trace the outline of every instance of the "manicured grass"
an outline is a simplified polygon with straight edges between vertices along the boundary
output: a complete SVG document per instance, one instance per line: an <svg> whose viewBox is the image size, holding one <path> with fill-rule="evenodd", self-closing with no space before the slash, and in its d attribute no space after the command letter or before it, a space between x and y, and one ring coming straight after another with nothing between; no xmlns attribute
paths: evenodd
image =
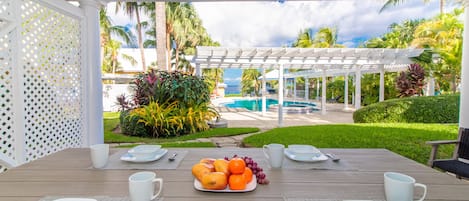
<svg viewBox="0 0 469 201"><path fill-rule="evenodd" d="M177 143L171 143L174 142L190 140L200 138L217 137L238 135L242 134L258 132L260 130L257 128L219 128L211 129L206 131L178 137L157 139L129 136L121 134L113 133L114 128L119 124L119 114L116 112L104 112L104 139L105 143L138 143L157 144L167 143L167 146L172 145L176 147L192 147L207 146L207 143L200 143L200 145L196 145L199 143L187 143L183 144Z"/></svg>
<svg viewBox="0 0 469 201"><path fill-rule="evenodd" d="M426 164L430 154L431 146L425 144L425 141L451 139L456 139L458 128L457 124L408 124L388 123L386 124L360 124L338 125L323 125L277 128L266 132L248 137L244 139L243 143L248 146L260 147L265 144L273 143L290 144L310 144L320 148L384 148L409 158L418 162ZM443 146L439 149L439 158L450 158L455 147L451 145Z"/></svg>

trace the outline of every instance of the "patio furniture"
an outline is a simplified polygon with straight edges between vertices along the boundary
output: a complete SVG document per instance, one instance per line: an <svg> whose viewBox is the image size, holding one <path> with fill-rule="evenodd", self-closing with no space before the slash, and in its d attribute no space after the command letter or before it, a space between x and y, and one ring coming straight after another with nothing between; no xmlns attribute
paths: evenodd
<svg viewBox="0 0 469 201"><path fill-rule="evenodd" d="M302 163L301 167L287 168L272 170L267 165L261 148L172 148L169 152L180 150L188 152L176 169L151 169L164 180L163 196L165 201L183 200L204 201L225 200L229 201L252 200L272 201L313 200L329 201L336 200L370 200L379 201L384 200L383 174L388 171L399 172L412 176L420 183L426 184L429 190L425 201L448 200L469 201L467 194L469 183L450 176L384 149L319 149L324 153L333 153L342 159L337 163L328 161L333 165L344 164L348 166L341 170L314 168L323 163ZM75 148L61 151L20 166L0 175L0 200L38 201L45 197L63 196L68 197L96 197L100 196L121 197L128 197L128 177L134 173L144 170L130 169L92 169L89 149L83 148ZM205 157L222 158L226 156L231 157L235 154L242 156L250 156L260 164L270 181L269 185L258 185L254 191L245 193L214 193L197 191L194 187L194 179L191 173L191 167ZM111 149L111 154L117 153L123 149ZM416 191L416 197L423 192ZM289 158L283 160L292 162Z"/></svg>
<svg viewBox="0 0 469 201"><path fill-rule="evenodd" d="M435 167L448 172L455 174L457 178L469 178L469 129L460 129L459 135L457 140L428 141L427 144L432 145L432 150L430 156L429 162L428 163L431 167ZM455 147L452 159L441 159L437 160L437 154L439 145L443 144L455 144Z"/></svg>
<svg viewBox="0 0 469 201"><path fill-rule="evenodd" d="M16 162L5 155L1 153L0 154L0 173L4 172L8 169L10 169L16 166L17 166Z"/></svg>

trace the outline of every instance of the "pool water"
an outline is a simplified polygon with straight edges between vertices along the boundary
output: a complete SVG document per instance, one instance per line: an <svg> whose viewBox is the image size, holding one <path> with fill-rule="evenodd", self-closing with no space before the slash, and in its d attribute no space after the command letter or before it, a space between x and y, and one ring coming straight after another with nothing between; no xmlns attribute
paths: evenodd
<svg viewBox="0 0 469 201"><path fill-rule="evenodd" d="M262 99L253 99L245 100L239 99L241 100L236 100L235 99L233 103L222 104L225 106L231 108L245 108L252 111L262 111ZM310 103L292 101L284 101L283 106L290 106L290 105L294 107L303 107L300 105L315 106L317 105ZM266 103L267 111L271 105L276 105L278 104L278 100L272 99L266 99Z"/></svg>

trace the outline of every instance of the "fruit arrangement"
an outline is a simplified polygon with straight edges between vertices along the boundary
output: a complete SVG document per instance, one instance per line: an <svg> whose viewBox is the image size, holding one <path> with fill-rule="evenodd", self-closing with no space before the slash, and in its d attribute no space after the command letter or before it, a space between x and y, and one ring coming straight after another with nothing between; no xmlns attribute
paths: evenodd
<svg viewBox="0 0 469 201"><path fill-rule="evenodd" d="M215 190L222 190L227 188L227 186L232 190L242 190L246 189L247 184L252 181L253 176L256 176L257 183L262 184L267 184L270 182L266 179L266 175L263 173L263 169L258 166L256 162L249 157L237 157L236 155L230 159L226 157L223 159L203 158L196 164L192 166L192 174L201 184L204 189Z"/></svg>

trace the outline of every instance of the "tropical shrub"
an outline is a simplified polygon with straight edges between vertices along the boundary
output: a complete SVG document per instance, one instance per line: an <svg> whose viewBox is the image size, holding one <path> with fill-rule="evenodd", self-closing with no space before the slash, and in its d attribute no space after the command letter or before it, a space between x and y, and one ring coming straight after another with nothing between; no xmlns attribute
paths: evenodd
<svg viewBox="0 0 469 201"><path fill-rule="evenodd" d="M424 84L425 72L423 68L418 64L412 64L408 67L408 71L402 71L397 79L397 87L399 91L399 97L407 97L421 94Z"/></svg>
<svg viewBox="0 0 469 201"><path fill-rule="evenodd" d="M400 122L407 123L457 123L459 119L459 95L445 95L441 96L415 97L388 100L370 105L362 108L354 112L353 117L355 123L396 123Z"/></svg>
<svg viewBox="0 0 469 201"><path fill-rule="evenodd" d="M207 121L219 116L215 111L208 106L210 100L208 87L202 78L179 72L174 72L156 71L152 70L146 73L138 75L134 82L134 94L130 101L124 96L118 97L118 103L121 109L120 123L121 123L122 132L126 134L144 137L154 137L154 138L175 136L202 131L208 129Z"/></svg>

